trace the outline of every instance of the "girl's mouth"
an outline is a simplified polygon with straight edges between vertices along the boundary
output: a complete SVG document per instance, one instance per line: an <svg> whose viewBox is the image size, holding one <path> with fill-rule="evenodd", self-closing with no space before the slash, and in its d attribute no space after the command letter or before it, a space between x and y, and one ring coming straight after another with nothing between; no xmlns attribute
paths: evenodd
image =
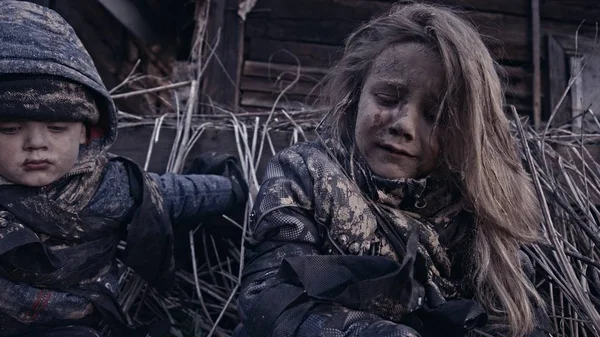
<svg viewBox="0 0 600 337"><path fill-rule="evenodd" d="M399 147L392 145L383 143L379 145L380 148L396 156L401 156L411 158L416 158L416 156L405 150Z"/></svg>

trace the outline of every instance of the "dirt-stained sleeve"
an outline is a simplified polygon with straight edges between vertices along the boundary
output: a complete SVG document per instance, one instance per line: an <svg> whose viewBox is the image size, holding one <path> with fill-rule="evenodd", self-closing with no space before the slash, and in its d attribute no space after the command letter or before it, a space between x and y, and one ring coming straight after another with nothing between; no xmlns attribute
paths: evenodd
<svg viewBox="0 0 600 337"><path fill-rule="evenodd" d="M321 301L310 298L301 285L282 279L279 274L284 260L296 257L307 257L323 254L323 246L327 229L315 219L314 179L306 160L310 153L310 147L300 145L284 150L272 159L268 166L265 180L258 194L252 214L250 228L251 238L247 247L246 262L239 304L241 318L247 335L251 337L278 336L356 336L406 337L419 336L416 332L410 328L387 321L371 313L353 310L331 302Z"/></svg>

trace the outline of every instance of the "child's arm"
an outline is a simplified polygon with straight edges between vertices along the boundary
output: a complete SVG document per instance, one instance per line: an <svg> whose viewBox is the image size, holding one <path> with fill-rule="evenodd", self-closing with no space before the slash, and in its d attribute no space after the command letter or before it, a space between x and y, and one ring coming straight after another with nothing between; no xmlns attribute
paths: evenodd
<svg viewBox="0 0 600 337"><path fill-rule="evenodd" d="M173 224L200 220L206 217L227 213L235 209L241 210L245 205L248 195L248 187L237 159L230 155L222 153L204 153L194 159L184 175L168 173L160 176L156 174L149 174L157 183L163 197L164 208L168 213Z"/></svg>
<svg viewBox="0 0 600 337"><path fill-rule="evenodd" d="M161 175L150 173L150 175L156 182L163 198L163 208L168 213L172 223L174 224L179 222L190 221L208 216L222 214L227 212L237 205L245 201L245 197L240 195L241 193L235 191L237 182L228 177L213 175L181 175L168 173Z"/></svg>
<svg viewBox="0 0 600 337"><path fill-rule="evenodd" d="M332 302L315 300L307 295L303 286L283 280L280 275L285 259L297 257L309 257L321 254L324 240L322 227L314 219L314 192L308 166L303 157L289 149L276 156L270 163L267 169L267 176L257 197L249 230L253 235L247 247L246 261L242 287L239 300L240 315L249 337L266 336L280 337L287 336L345 336L368 337L372 336L389 337L393 336L412 337L419 336L413 329L385 320L374 314L368 312L353 310ZM312 273L309 267L306 273Z"/></svg>

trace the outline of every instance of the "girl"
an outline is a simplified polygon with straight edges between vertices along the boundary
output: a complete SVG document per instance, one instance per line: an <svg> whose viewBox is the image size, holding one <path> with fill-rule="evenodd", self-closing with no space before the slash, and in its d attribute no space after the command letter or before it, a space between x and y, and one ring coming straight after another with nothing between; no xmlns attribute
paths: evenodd
<svg viewBox="0 0 600 337"><path fill-rule="evenodd" d="M520 245L538 241L539 207L529 178L521 166L503 109L502 90L491 56L474 28L448 9L421 4L401 4L357 30L347 41L344 55L330 76L328 97L331 108L317 142L296 145L278 154L270 163L251 217L252 238L249 244L240 303L243 326L238 333L257 336L464 336L472 330L503 336L546 336L542 301L524 271L532 268L528 259L520 253Z"/></svg>

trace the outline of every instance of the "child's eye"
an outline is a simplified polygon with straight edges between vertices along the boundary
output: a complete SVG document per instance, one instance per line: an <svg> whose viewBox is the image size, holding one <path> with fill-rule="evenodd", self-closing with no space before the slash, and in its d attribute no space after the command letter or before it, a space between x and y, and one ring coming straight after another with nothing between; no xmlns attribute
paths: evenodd
<svg viewBox="0 0 600 337"><path fill-rule="evenodd" d="M376 100L378 104L387 107L391 107L397 105L399 101L399 99L397 95L383 94L379 93L381 94L375 94Z"/></svg>
<svg viewBox="0 0 600 337"><path fill-rule="evenodd" d="M58 133L66 130L67 128L66 126L58 125L49 125L48 128L50 131Z"/></svg>
<svg viewBox="0 0 600 337"><path fill-rule="evenodd" d="M7 134L7 135L14 134L15 134L22 129L21 128L20 126L4 126L0 127L0 133Z"/></svg>

